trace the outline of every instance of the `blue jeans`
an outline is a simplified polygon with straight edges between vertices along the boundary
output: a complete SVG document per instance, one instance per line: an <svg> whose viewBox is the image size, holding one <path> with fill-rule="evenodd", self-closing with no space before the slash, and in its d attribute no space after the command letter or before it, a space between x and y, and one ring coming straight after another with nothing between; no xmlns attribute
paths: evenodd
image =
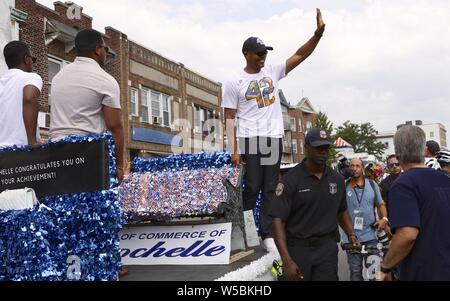
<svg viewBox="0 0 450 301"><path fill-rule="evenodd" d="M369 280L376 280L376 275L370 272L374 272L378 270L378 268L375 270L372 269L376 267L372 267L373 264L381 262L381 257L379 252L371 252L370 254L352 253L347 251L348 262L350 270L350 281L364 281L363 273L363 264L369 272ZM373 240L361 243L361 245L370 246L377 246L379 240ZM369 257L376 255L379 258L374 263L367 259L374 259L372 258Z"/></svg>

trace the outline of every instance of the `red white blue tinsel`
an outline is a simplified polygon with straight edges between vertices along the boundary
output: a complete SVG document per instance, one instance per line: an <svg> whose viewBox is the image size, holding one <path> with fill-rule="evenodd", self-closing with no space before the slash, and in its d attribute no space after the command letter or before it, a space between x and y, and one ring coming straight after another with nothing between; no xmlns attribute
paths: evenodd
<svg viewBox="0 0 450 301"><path fill-rule="evenodd" d="M224 180L228 179L237 186L238 171L231 163L230 154L223 152L216 153L205 153L174 155L166 157L145 159L136 157L133 162L133 171L122 183L120 187L120 199L128 222L134 222L147 219L160 220L189 216L206 216L215 214L220 203L227 201L227 194Z"/></svg>

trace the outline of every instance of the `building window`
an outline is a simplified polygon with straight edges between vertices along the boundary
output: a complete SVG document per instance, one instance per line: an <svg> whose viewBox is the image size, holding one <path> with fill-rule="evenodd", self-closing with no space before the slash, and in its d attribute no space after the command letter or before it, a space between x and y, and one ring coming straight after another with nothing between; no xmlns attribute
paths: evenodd
<svg viewBox="0 0 450 301"><path fill-rule="evenodd" d="M63 62L62 60L58 60L50 57L48 59L48 82L50 87L51 85L51 83L54 77L63 67Z"/></svg>
<svg viewBox="0 0 450 301"><path fill-rule="evenodd" d="M301 155L304 155L304 145L303 140L299 140L299 144L300 152Z"/></svg>
<svg viewBox="0 0 450 301"><path fill-rule="evenodd" d="M286 135L284 136L283 137L283 153L286 153L288 148L288 144L287 137Z"/></svg>
<svg viewBox="0 0 450 301"><path fill-rule="evenodd" d="M131 88L130 97L130 101L131 103L130 107L130 111L132 116L138 116L138 90L134 88Z"/></svg>
<svg viewBox="0 0 450 301"><path fill-rule="evenodd" d="M194 131L197 135L198 134L202 133L203 116L203 109L197 106L195 106L194 126Z"/></svg>
<svg viewBox="0 0 450 301"><path fill-rule="evenodd" d="M385 146L388 150L389 148L389 142L385 142Z"/></svg>
<svg viewBox="0 0 450 301"><path fill-rule="evenodd" d="M296 131L296 119L294 118L290 118L290 121L291 131Z"/></svg>
<svg viewBox="0 0 450 301"><path fill-rule="evenodd" d="M207 132L208 134L212 133L211 134L215 133L216 129L216 119L217 119L213 111L209 110L207 112L207 122L208 129L207 127Z"/></svg>
<svg viewBox="0 0 450 301"><path fill-rule="evenodd" d="M430 132L430 138L434 138L434 132Z"/></svg>
<svg viewBox="0 0 450 301"><path fill-rule="evenodd" d="M152 91L151 94L151 103L152 113L152 117L160 117L161 111L160 112L160 108L161 102L160 104L161 99L160 98L160 94Z"/></svg>
<svg viewBox="0 0 450 301"><path fill-rule="evenodd" d="M162 113L163 121L163 125L168 127L169 125L170 127L170 97L167 95L162 95L162 109L163 115Z"/></svg>
<svg viewBox="0 0 450 301"><path fill-rule="evenodd" d="M303 119L299 118L298 123L299 127L299 131L300 133L303 132L302 120Z"/></svg>
<svg viewBox="0 0 450 301"><path fill-rule="evenodd" d="M51 91L51 86L53 79L60 70L65 66L69 64L69 62L55 57L48 57L48 82L49 100L49 104L50 106L51 97L50 99Z"/></svg>
<svg viewBox="0 0 450 301"><path fill-rule="evenodd" d="M292 139L292 148L293 154L297 154L298 152L297 143L297 139Z"/></svg>
<svg viewBox="0 0 450 301"><path fill-rule="evenodd" d="M146 89L142 89L142 122L149 122L156 125L166 126L169 127L171 122L171 112L170 114L171 106L171 101L172 97L168 95L159 92Z"/></svg>
<svg viewBox="0 0 450 301"><path fill-rule="evenodd" d="M142 89L141 92L142 93L141 98L142 98L141 103L141 109L142 113L141 120L142 122L149 123L149 115L148 106L149 100L148 102L149 96L149 90L145 89Z"/></svg>
<svg viewBox="0 0 450 301"><path fill-rule="evenodd" d="M195 106L194 127L194 131L197 135L201 133L205 136L215 132L215 120L216 118L213 111L202 108L198 106Z"/></svg>
<svg viewBox="0 0 450 301"><path fill-rule="evenodd" d="M307 121L306 125L306 129L308 130L312 128L312 122L311 121Z"/></svg>

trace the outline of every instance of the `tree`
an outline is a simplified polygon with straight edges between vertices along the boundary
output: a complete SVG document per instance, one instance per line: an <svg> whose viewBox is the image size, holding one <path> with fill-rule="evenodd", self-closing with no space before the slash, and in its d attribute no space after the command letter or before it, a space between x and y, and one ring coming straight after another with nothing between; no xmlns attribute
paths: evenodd
<svg viewBox="0 0 450 301"><path fill-rule="evenodd" d="M315 119L313 126L315 128L321 128L328 132L332 137L332 142L334 142L334 138L332 134L333 132L333 124L329 119L326 113L319 111L319 112ZM331 165L331 163L335 163L336 161L336 156L337 152L334 143L330 146L330 150L328 160L328 164Z"/></svg>
<svg viewBox="0 0 450 301"><path fill-rule="evenodd" d="M377 159L381 160L383 156L386 146L382 143L377 141L376 138L377 131L374 129L373 125L367 122L360 125L347 121L336 129L336 137L340 137L346 141L353 146L355 153L360 153L365 152L371 155L374 155Z"/></svg>
<svg viewBox="0 0 450 301"><path fill-rule="evenodd" d="M317 128L321 128L326 130L330 135L332 135L333 129L333 123L329 120L327 114L320 111L319 112L315 119L313 127Z"/></svg>

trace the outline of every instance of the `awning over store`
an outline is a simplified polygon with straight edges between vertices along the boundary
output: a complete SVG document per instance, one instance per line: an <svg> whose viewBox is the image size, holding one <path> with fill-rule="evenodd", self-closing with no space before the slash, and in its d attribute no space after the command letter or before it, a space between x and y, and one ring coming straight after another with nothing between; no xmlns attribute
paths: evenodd
<svg viewBox="0 0 450 301"><path fill-rule="evenodd" d="M166 145L170 145L178 147L183 147L183 141L181 137L174 135L155 130L145 128L141 128L133 127L132 130L132 140L152 143Z"/></svg>

